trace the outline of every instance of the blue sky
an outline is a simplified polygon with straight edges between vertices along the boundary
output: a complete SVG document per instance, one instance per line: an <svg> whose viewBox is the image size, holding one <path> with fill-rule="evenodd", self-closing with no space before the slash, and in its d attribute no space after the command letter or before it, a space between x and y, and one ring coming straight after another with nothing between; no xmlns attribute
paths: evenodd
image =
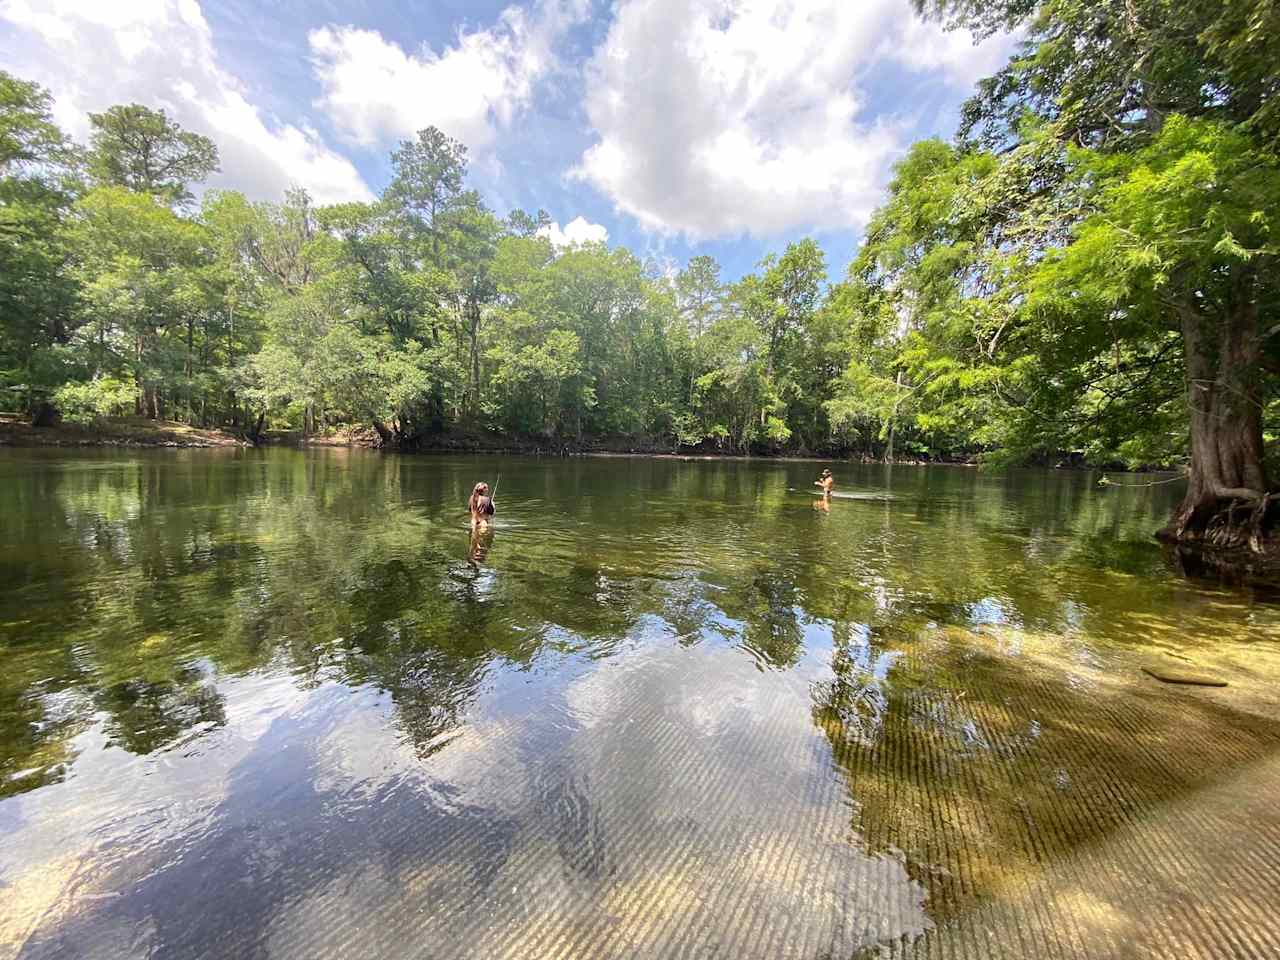
<svg viewBox="0 0 1280 960"><path fill-rule="evenodd" d="M0 67L51 89L58 121L81 140L87 135L87 113L132 100L163 108L187 127L212 136L222 149L222 170L212 185L241 189L256 199L276 199L289 184L305 185L319 201L368 198L388 181L388 154L397 141L432 123L469 145L472 183L496 210L545 208L557 223L557 243L605 238L671 269L704 252L718 258L730 280L751 269L763 255L805 235L818 237L837 277L853 254L863 223L880 200L893 162L915 138L952 132L959 102L1010 53L1010 39L998 36L976 47L969 37L916 21L906 0L812 0L778 3L742 0L536 0L526 3L452 0L0 0Z"/></svg>

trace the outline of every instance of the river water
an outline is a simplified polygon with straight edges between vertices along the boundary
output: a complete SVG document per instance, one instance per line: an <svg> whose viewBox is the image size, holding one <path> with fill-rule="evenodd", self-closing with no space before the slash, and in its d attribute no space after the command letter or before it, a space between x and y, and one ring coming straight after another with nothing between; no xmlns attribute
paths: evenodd
<svg viewBox="0 0 1280 960"><path fill-rule="evenodd" d="M837 495L826 510L811 495L819 464L631 459L404 458L343 450L0 453L0 957L489 957L1280 956L1277 791L1280 787L1280 607L1268 593L1184 579L1150 538L1179 494L1178 485L1100 486L1090 473L836 465ZM497 481L497 519L488 536L472 538L462 511L472 482ZM1150 665L1207 671L1230 681L1225 689L1163 685L1141 671Z"/></svg>

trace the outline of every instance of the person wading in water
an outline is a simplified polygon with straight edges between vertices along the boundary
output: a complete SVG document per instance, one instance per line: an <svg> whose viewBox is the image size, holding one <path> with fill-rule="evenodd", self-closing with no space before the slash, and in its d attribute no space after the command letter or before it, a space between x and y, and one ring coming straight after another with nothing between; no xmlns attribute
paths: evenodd
<svg viewBox="0 0 1280 960"><path fill-rule="evenodd" d="M481 481L475 485L468 502L471 525L473 529L486 529L488 525L488 518L495 514L495 509L489 486L486 482Z"/></svg>
<svg viewBox="0 0 1280 960"><path fill-rule="evenodd" d="M494 539L494 530L489 526L485 524L481 526L474 526L471 531L467 555L467 562L469 566L478 571L481 565L486 559Z"/></svg>
<svg viewBox="0 0 1280 960"><path fill-rule="evenodd" d="M824 469L819 480L815 480L814 484L822 489L823 498L829 500L834 483L834 479L830 469Z"/></svg>

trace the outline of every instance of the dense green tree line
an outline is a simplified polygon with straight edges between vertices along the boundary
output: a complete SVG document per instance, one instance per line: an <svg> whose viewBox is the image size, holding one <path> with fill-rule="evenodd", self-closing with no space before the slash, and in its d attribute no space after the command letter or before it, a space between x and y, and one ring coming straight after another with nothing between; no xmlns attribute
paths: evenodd
<svg viewBox="0 0 1280 960"><path fill-rule="evenodd" d="M238 428L254 438L266 425L314 431L351 423L373 427L384 443L410 449L449 429L484 430L557 443L608 442L732 451L978 455L1013 460L1073 456L1096 463L1188 464L1191 483L1170 535L1260 546L1266 532L1280 361L1275 221L1280 212L1280 129L1274 66L1280 11L1270 0L1042 0L914 0L921 13L977 32L1017 29L1025 39L1004 69L978 84L955 140L919 142L902 161L845 279L829 285L822 250L811 240L791 244L733 283L710 257L696 257L675 276L604 244L555 249L545 235L546 213L497 216L467 184L467 149L431 127L393 151L391 180L378 201L317 207L302 190L263 204L232 192L206 191L197 206L191 189L218 166L215 144L136 104L96 114L88 147L71 144L51 122L46 91L4 75L0 102L0 374L16 405L39 417L91 417L126 411Z"/></svg>
<svg viewBox="0 0 1280 960"><path fill-rule="evenodd" d="M826 306L824 255L812 240L796 243L735 284L722 281L717 263L701 256L673 278L622 249L590 244L556 250L544 234L549 217L517 210L500 219L466 184L467 149L431 127L392 152L392 179L378 201L319 207L300 189L273 203L251 202L238 192L209 190L196 205L191 188L218 167L216 145L136 103L92 116L94 133L87 149L71 144L50 121L48 92L5 76L4 213L14 226L5 236L4 338L0 363L12 403L47 421L57 416L85 420L125 412L237 428L256 439L265 426L293 426L307 434L340 424L372 427L384 443L409 449L450 428L479 429L564 444L603 439L669 447L700 444L732 451L841 448L823 403L845 359L845 324Z"/></svg>

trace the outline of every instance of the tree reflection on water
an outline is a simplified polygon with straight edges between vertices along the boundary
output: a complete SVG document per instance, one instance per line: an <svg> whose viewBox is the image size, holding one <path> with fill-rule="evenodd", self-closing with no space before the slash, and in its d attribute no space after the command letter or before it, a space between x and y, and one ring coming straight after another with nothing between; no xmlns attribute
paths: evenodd
<svg viewBox="0 0 1280 960"><path fill-rule="evenodd" d="M1085 476L1044 472L994 476L963 470L842 471L842 487L892 485L893 499L833 502L830 514L811 510L806 465L609 461L504 463L504 515L488 533L472 534L459 514L481 463L273 450L0 461L0 493L16 506L0 517L0 573L11 586L0 598L0 797L62 782L87 757L99 777L115 756L226 755L255 712L252 682L285 686L309 706L298 717L283 707L229 772L212 844L236 844L243 825L273 815L328 837L307 869L352 869L363 843L431 860L446 848L477 891L489 890L549 830L546 848L586 897L631 881L627 849L649 835L689 844L711 865L746 835L757 856L784 833L751 798L776 773L774 807L796 819L842 817L859 859L841 868L917 884L935 921L963 915L966 905L1035 886L1046 864L1063 862L1152 811L1271 754L1280 736L1266 716L1132 682L1135 656L1184 650L1204 635L1246 644L1272 637L1278 616L1250 595L1177 581L1147 536L1177 492L1094 489ZM342 723L365 732L342 749L341 764L381 764L355 799L332 786L321 742ZM422 831L413 842L369 821L373 794L382 813ZM759 867L779 902L804 904L803 890ZM682 782L701 768L723 783L713 803ZM836 778L848 807L829 803L813 776ZM608 701L583 700L586 679L610 680ZM870 929L839 933L841 944L880 942ZM882 930L921 931L906 913ZM805 758L794 782L772 768ZM291 883L262 865L287 901ZM168 881L199 887L195 868ZM701 819L698 808L721 810L724 824Z"/></svg>

